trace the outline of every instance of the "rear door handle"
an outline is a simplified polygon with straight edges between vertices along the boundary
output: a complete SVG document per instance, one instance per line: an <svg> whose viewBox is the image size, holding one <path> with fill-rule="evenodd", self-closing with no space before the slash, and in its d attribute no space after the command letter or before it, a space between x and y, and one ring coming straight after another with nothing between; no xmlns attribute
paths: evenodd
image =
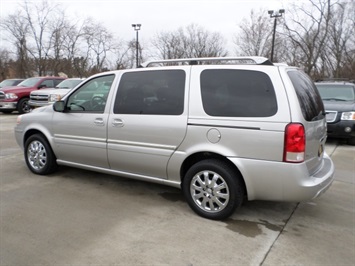
<svg viewBox="0 0 355 266"><path fill-rule="evenodd" d="M116 127L123 127L124 125L123 120L119 119L114 119L112 123L113 126Z"/></svg>

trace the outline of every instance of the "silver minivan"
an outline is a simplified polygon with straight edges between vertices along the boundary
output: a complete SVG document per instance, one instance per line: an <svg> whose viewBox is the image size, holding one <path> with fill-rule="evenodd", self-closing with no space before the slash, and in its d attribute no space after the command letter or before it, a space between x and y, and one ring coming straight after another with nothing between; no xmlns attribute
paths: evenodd
<svg viewBox="0 0 355 266"><path fill-rule="evenodd" d="M326 138L326 122L323 104L315 85L307 75L298 68L283 65L273 64L264 57L240 57L236 58L202 58L167 60L149 62L141 68L100 73L89 78L52 106L43 107L18 117L15 135L18 143L24 151L25 160L31 172L44 175L54 172L59 164L182 188L188 204L197 214L210 219L224 219L231 215L244 200L303 201L313 199L329 188L333 180L334 165L324 149Z"/></svg>

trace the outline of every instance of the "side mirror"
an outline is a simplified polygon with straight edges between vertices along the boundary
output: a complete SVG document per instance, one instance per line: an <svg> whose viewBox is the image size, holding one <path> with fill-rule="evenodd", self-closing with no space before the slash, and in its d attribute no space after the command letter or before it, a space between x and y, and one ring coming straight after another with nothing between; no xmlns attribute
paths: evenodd
<svg viewBox="0 0 355 266"><path fill-rule="evenodd" d="M45 85L42 85L38 86L38 89L44 88L48 87Z"/></svg>
<svg viewBox="0 0 355 266"><path fill-rule="evenodd" d="M65 108L65 102L63 101L56 101L53 105L53 110L57 112L64 112Z"/></svg>

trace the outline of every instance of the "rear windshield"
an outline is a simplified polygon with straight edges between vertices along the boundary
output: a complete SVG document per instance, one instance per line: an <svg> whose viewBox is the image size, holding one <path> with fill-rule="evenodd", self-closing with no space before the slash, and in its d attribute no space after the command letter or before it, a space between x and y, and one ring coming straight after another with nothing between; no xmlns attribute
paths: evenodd
<svg viewBox="0 0 355 266"><path fill-rule="evenodd" d="M288 71L288 75L295 89L302 112L305 120L309 121L313 121L323 119L325 113L323 103L319 93L316 87L311 79L304 72L300 71L292 70L293 71Z"/></svg>
<svg viewBox="0 0 355 266"><path fill-rule="evenodd" d="M200 79L203 106L206 113L211 116L240 117L269 117L275 115L278 109L276 97L273 85L268 75L259 71L242 70L220 69L210 69L202 71Z"/></svg>

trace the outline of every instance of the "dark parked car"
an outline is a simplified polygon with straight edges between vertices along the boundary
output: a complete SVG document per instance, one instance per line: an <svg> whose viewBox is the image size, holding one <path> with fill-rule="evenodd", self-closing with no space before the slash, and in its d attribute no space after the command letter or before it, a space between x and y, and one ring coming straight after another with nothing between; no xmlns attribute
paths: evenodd
<svg viewBox="0 0 355 266"><path fill-rule="evenodd" d="M339 138L343 138L347 139L348 144L355 145L355 83L345 82L325 81L327 82L317 82L316 85L318 89L322 99L324 103L326 113L327 123L327 128L328 136Z"/></svg>
<svg viewBox="0 0 355 266"><path fill-rule="evenodd" d="M0 82L0 88L11 86L15 86L17 85L25 79L6 79Z"/></svg>

